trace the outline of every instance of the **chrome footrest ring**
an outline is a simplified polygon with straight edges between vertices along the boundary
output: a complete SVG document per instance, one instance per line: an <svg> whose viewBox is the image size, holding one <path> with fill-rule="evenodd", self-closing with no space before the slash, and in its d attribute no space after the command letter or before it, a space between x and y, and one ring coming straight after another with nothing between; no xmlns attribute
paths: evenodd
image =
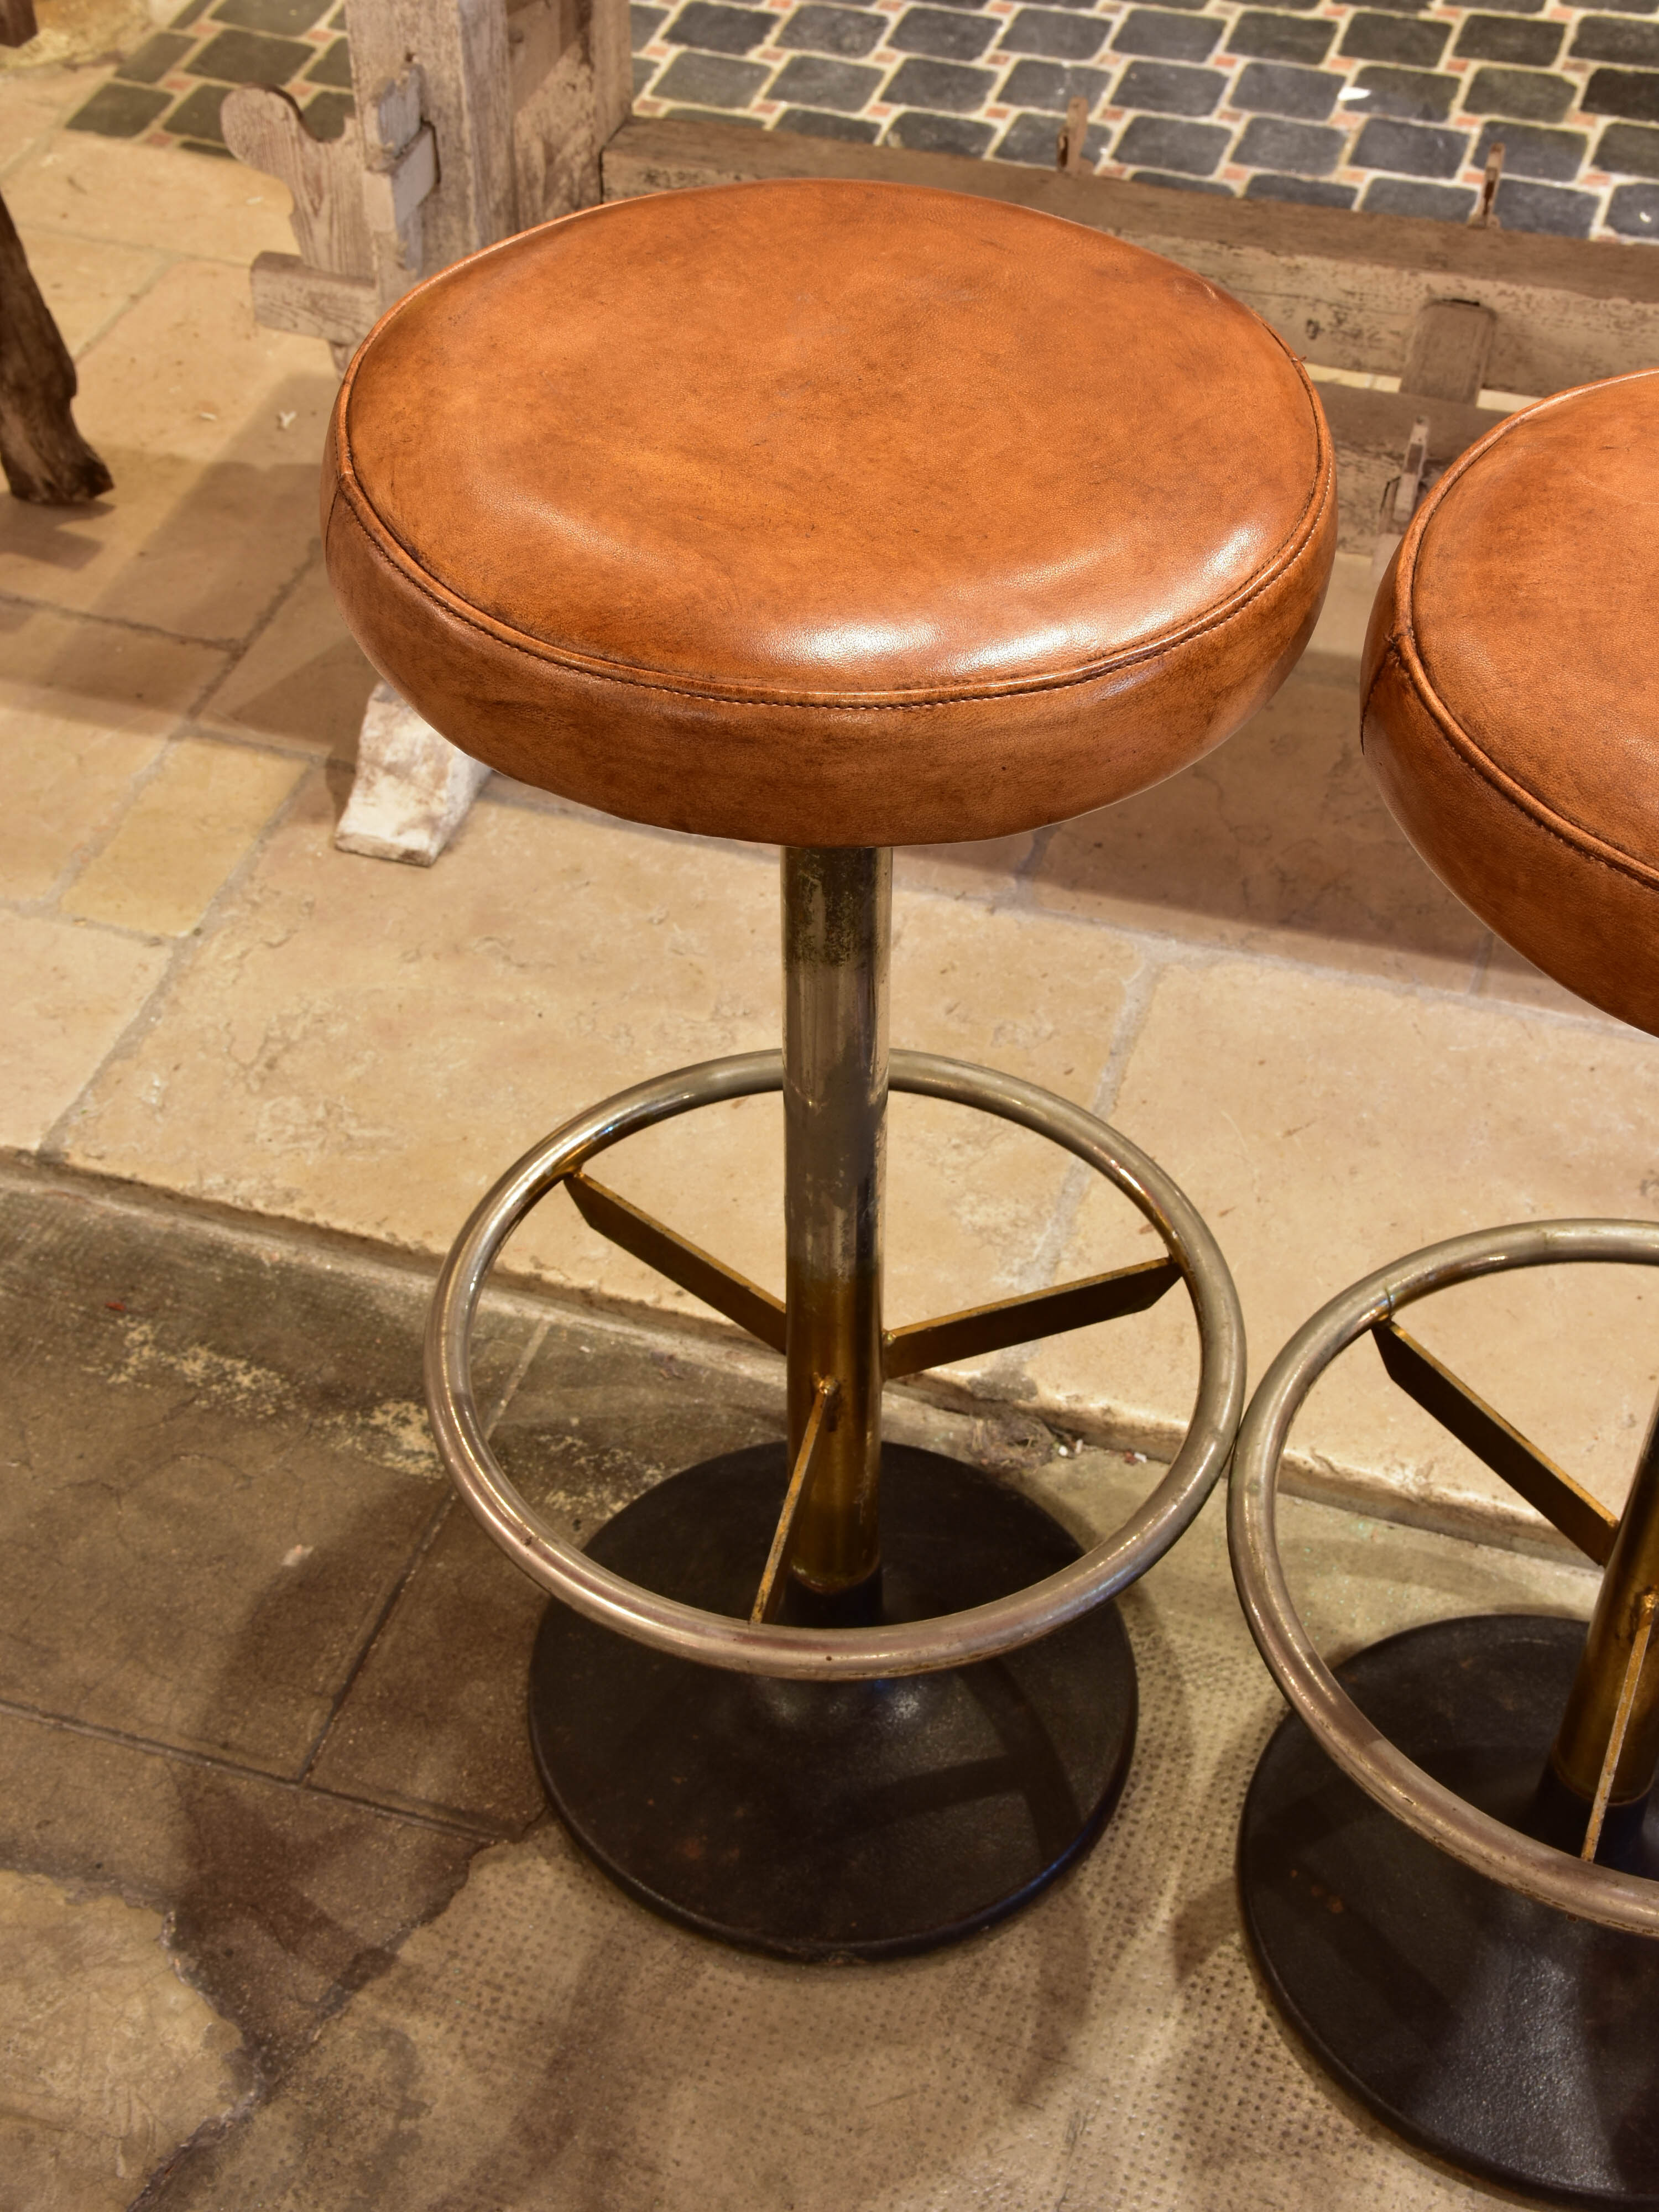
<svg viewBox="0 0 1659 2212"><path fill-rule="evenodd" d="M1452 1285L1516 1269L1565 1263L1619 1263L1659 1267L1659 1224L1628 1221L1570 1220L1520 1224L1465 1235L1420 1250L1376 1272L1325 1305L1286 1345L1259 1385L1245 1415L1233 1457L1229 1506L1230 1540L1236 1583L1256 1647L1288 1702L1336 1765L1385 1810L1450 1856L1513 1891L1577 1917L1628 1932L1659 1937L1659 1883L1565 1855L1482 1812L1439 1783L1381 1735L1341 1687L1310 1640L1291 1599L1279 1549L1276 1522L1278 1487L1291 1425L1316 1382L1341 1352L1406 1307Z"/></svg>
<svg viewBox="0 0 1659 2212"><path fill-rule="evenodd" d="M1190 1428L1169 1472L1129 1521L1069 1566L1030 1587L971 1610L909 1624L824 1632L781 1625L754 1625L663 1598L605 1570L534 1513L490 1453L471 1391L469 1340L483 1285L501 1248L534 1205L559 1182L621 1139L698 1107L781 1089L782 1057L776 1050L734 1055L673 1073L611 1097L566 1123L510 1170L478 1206L447 1258L434 1295L425 1344L427 1393L434 1438L446 1467L467 1506L529 1577L581 1614L654 1648L703 1663L747 1673L805 1680L877 1678L957 1667L1030 1644L1123 1589L1152 1565L1192 1522L1224 1465L1243 1401L1244 1334L1236 1290L1217 1244L1196 1211L1172 1181L1131 1142L1081 1109L1018 1079L930 1054L895 1050L890 1060L890 1088L988 1111L1057 1143L1125 1193L1157 1231L1185 1281L1200 1337L1201 1371Z"/></svg>

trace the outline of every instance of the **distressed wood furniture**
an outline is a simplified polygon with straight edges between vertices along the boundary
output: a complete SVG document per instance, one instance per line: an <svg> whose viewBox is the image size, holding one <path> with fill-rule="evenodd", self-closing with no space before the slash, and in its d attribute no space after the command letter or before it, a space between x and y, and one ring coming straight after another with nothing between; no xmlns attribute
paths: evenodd
<svg viewBox="0 0 1659 2212"><path fill-rule="evenodd" d="M267 88L247 87L228 94L222 112L227 143L240 160L281 178L294 196L297 255L260 254L252 270L256 314L270 326L328 339L341 368L381 311L419 279L515 231L598 199L599 149L628 112L629 47L625 12L601 3L586 15L574 0L527 0L510 10L505 0L346 0L356 118L335 142L313 139L295 103Z"/></svg>
<svg viewBox="0 0 1659 2212"><path fill-rule="evenodd" d="M626 115L630 81L627 8L606 0L347 0L356 115L337 141L314 139L294 101L276 89L246 86L228 94L221 112L226 142L240 160L283 181L293 197L296 254L260 253L251 272L255 314L269 326L326 339L341 370L380 313L423 276L514 231L598 200L599 149ZM354 786L335 839L344 851L428 864L438 857L488 773L462 755L385 685L365 713Z"/></svg>
<svg viewBox="0 0 1659 2212"><path fill-rule="evenodd" d="M811 180L663 195L583 212L476 255L400 301L355 359L337 403L325 476L325 556L348 622L401 696L469 752L565 797L668 829L783 846L784 1048L680 1069L584 1112L520 1163L480 1206L443 1273L428 1337L428 1399L441 1452L469 1505L515 1561L552 1595L532 1674L532 1735L551 1798L582 1844L635 1896L706 1931L793 1957L883 1957L959 1936L1010 1911L1085 1849L1116 1800L1134 1735L1133 1667L1109 1600L1187 1526L1226 1454L1243 1357L1231 1284L1207 1231L1162 1170L1086 1113L1014 1079L908 1052L887 1053L885 1006L890 846L997 836L1106 804L1169 775L1220 742L1274 691L1310 635L1333 560L1334 475L1324 416L1295 358L1249 311L1164 260L1029 210L878 184ZM789 1441L713 1460L658 1486L580 1548L520 1496L492 1455L471 1395L469 1333L485 1274L512 1227L561 1182L586 1221L784 1355ZM1181 1279L1193 1297L1204 1354L1194 1421L1174 1466L1127 1525L1084 1555L1047 1515L964 1466L882 1444L885 1381L1147 1305ZM1127 1192L1170 1258L896 1330L882 1315L882 1131L888 1085L999 1115L1057 1142ZM591 1177L589 1162L629 1133L702 1104L781 1090L785 1117L786 1297L745 1281Z"/></svg>
<svg viewBox="0 0 1659 2212"><path fill-rule="evenodd" d="M40 504L76 504L94 499L112 489L111 473L76 428L70 407L78 385L74 364L31 273L22 246L3 202L0 200L0 464L13 496ZM0 45L21 46L37 35L32 0L0 0Z"/></svg>
<svg viewBox="0 0 1659 2212"><path fill-rule="evenodd" d="M1270 1990L1323 2064L1390 2124L1454 2165L1553 2203L1638 2206L1659 2199L1659 1656L1650 1636L1659 1598L1659 1415L1648 1432L1622 1515L1611 1514L1400 1326L1402 1309L1441 1290L1510 1269L1574 1262L1659 1266L1659 1227L1648 1221L1533 1222L1458 1237L1395 1261L1332 1302L1285 1348L1251 1404L1235 1458L1231 1535L1239 1589L1261 1651L1294 1709L1259 1765L1245 1812L1239 1864L1246 1927ZM1364 743L1387 801L1422 856L1486 922L1566 987L1649 1033L1659 1033L1659 673L1650 615L1659 587L1659 372L1648 371L1560 395L1511 418L1449 469L1425 500L1381 588L1366 648ZM1276 1480L1296 1410L1333 1358L1370 1334L1392 1379L1604 1571L1591 1621L1502 1614L1431 1624L1366 1650L1333 1674L1312 1646L1289 1594L1273 1530Z"/></svg>

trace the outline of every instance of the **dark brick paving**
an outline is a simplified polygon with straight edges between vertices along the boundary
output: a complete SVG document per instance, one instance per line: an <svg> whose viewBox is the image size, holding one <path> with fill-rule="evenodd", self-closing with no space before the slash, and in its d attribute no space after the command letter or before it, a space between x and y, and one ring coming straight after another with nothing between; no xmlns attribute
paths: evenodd
<svg viewBox="0 0 1659 2212"><path fill-rule="evenodd" d="M1504 226L1575 237L1659 238L1659 0L1604 0L1593 10L1535 0L1489 0L1472 9L1416 0L1282 0L1274 7L1224 0L876 0L869 6L818 0L684 0L677 6L632 6L636 111L1048 167L1068 100L1088 102L1087 162L1099 173L1181 189L1462 222L1473 208L1489 149L1506 149L1498 211ZM86 102L71 127L224 153L217 110L228 88L248 82L285 85L319 136L337 136L353 109L340 0L191 0Z"/></svg>
<svg viewBox="0 0 1659 2212"><path fill-rule="evenodd" d="M1048 165L1067 100L1089 101L1088 158L1098 173L1180 188L1462 222L1473 209L1490 146L1506 147L1499 217L1506 226L1576 236L1659 237L1659 0L1614 0L1592 11L1535 0L1487 0L1479 9L1437 5L1430 0L1284 0L1270 7L1223 0L1030 6L1011 0L950 8L886 0L858 9L774 0L769 9L717 10L692 0L678 10L634 9L641 114L669 113L688 98L671 79L698 17L715 13L769 18L776 27L743 49L746 64L773 71L761 89L697 97L701 110L795 131L830 130L910 147ZM859 60L866 93L815 95L795 76L804 53Z"/></svg>

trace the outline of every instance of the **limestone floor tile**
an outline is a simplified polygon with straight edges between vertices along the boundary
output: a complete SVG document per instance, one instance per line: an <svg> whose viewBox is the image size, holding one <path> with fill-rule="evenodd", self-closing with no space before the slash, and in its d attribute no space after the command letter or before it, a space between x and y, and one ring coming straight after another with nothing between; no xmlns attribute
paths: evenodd
<svg viewBox="0 0 1659 2212"><path fill-rule="evenodd" d="M106 726L165 728L190 709L227 665L227 654L216 648L112 622L0 600L0 701L24 711L81 718Z"/></svg>
<svg viewBox="0 0 1659 2212"><path fill-rule="evenodd" d="M1476 987L1480 996L1530 1009L1574 1015L1598 1022L1617 1024L1617 1018L1581 999L1504 942L1493 937L1490 954Z"/></svg>
<svg viewBox="0 0 1659 2212"><path fill-rule="evenodd" d="M9 73L41 67L108 64L133 52L162 19L161 0L155 13L140 0L40 0L35 9L37 27L33 36L19 47L5 50L0 57L0 67Z"/></svg>
<svg viewBox="0 0 1659 2212"><path fill-rule="evenodd" d="M70 1140L75 1158L172 1187L435 1250L447 1247L477 1198L522 1151L577 1109L653 1074L722 1053L776 1044L779 1015L777 882L766 856L485 802L434 871L400 870L334 853L331 806L320 775L302 795L156 1024L105 1084ZM1106 932L909 894L900 899L892 1005L896 1039L1005 1066L1085 1102L1098 1088L1134 954ZM1066 1156L1033 1138L955 1109L897 1100L890 1153L891 1310L901 1320L1006 1292L1030 1276L1068 1174ZM606 1156L597 1173L755 1279L781 1287L781 1131L777 1100L758 1097L640 1135ZM521 1228L507 1257L556 1281L630 1300L690 1305L652 1273L591 1234L556 1194Z"/></svg>
<svg viewBox="0 0 1659 2212"><path fill-rule="evenodd" d="M911 896L896 902L892 1002L893 1041L1012 1074L1087 1107L1099 1089L1138 955L1113 933L1075 927L1030 914L992 913L963 901ZM1071 1156L1042 1139L968 1109L897 1097L892 1104L890 1141L887 1307L892 1326L1038 1286L1044 1241L1071 1176Z"/></svg>
<svg viewBox="0 0 1659 2212"><path fill-rule="evenodd" d="M125 2212L143 2178L210 2121L228 2118L246 2087L238 2034L179 1974L162 1947L162 1916L112 1896L74 1896L42 1875L0 1872L0 2106L5 2111L0 2205L8 2212Z"/></svg>
<svg viewBox="0 0 1659 2212"><path fill-rule="evenodd" d="M83 1089L164 974L167 950L73 922L0 912L0 969L8 982L0 997L0 1145L28 1148L39 1143Z"/></svg>
<svg viewBox="0 0 1659 2212"><path fill-rule="evenodd" d="M68 348L76 355L155 278L166 264L158 252L100 240L44 234L31 240L27 251L31 270Z"/></svg>
<svg viewBox="0 0 1659 2212"><path fill-rule="evenodd" d="M778 1004L775 874L735 849L713 848L514 807L480 805L435 869L410 870L334 851L335 806L319 769L268 844L230 915L204 945L165 1017L105 1087L73 1142L77 1157L256 1209L298 1215L428 1249L445 1248L479 1195L519 1153L578 1108L646 1076L702 1057L774 1042Z"/></svg>
<svg viewBox="0 0 1659 2212"><path fill-rule="evenodd" d="M95 87L104 72L99 69L55 69L8 73L0 79L0 176L35 152L50 151L40 143L58 128Z"/></svg>
<svg viewBox="0 0 1659 2212"><path fill-rule="evenodd" d="M254 323L244 267L196 260L175 264L92 347L82 362L77 421L112 471L113 494L88 507L64 511L9 501L0 517L0 588L22 598L137 623L184 637L231 641L246 636L302 566L316 538L317 470L326 411L337 386L320 343L264 330ZM191 161L179 167L216 171L221 164Z"/></svg>
<svg viewBox="0 0 1659 2212"><path fill-rule="evenodd" d="M199 711L203 721L321 752L337 761L354 762L362 715L378 675L348 630L334 598L319 550L280 606Z"/></svg>
<svg viewBox="0 0 1659 2212"><path fill-rule="evenodd" d="M6 204L27 245L38 233L53 232L155 249L167 254L216 258L240 269L246 291L247 267L259 251L295 252L289 196L282 183L231 161L198 158L179 163L172 150L65 130L31 150L5 178ZM0 89L6 101L15 96L9 85Z"/></svg>
<svg viewBox="0 0 1659 2212"><path fill-rule="evenodd" d="M121 728L0 699L0 898L23 902L46 896L76 855L106 831L129 798L134 781L155 760L164 743L164 731L142 725L158 720L139 710L130 718L140 726Z"/></svg>
<svg viewBox="0 0 1659 2212"><path fill-rule="evenodd" d="M1063 824L1050 836L1030 879L1040 906L1227 946L1458 988L1470 979L1486 931L1419 860L1390 818L1359 752L1358 690L1348 684L1298 672L1237 738L1167 782L1116 806Z"/></svg>
<svg viewBox="0 0 1659 2212"><path fill-rule="evenodd" d="M1578 1216L1653 1218L1659 1187L1659 1045L1613 1027L1547 1022L1468 999L1419 996L1305 973L1228 962L1164 972L1130 1060L1113 1118L1168 1166L1207 1218L1235 1271L1258 1377L1291 1333L1332 1295L1389 1261L1452 1234L1516 1221ZM1570 1267L1534 1272L1462 1287L1413 1310L1405 1325L1611 1505L1620 1503L1659 1375L1659 1284L1646 1269ZM1370 1345L1348 1352L1316 1390L1291 1437L1305 1464L1379 1485L1379 1492L1451 1515L1510 1494L1387 1382ZM1060 1406L1114 1397L1160 1419L1183 1419L1192 1368L1174 1297L1138 1322L1056 1340L1032 1357L1030 1375ZM1091 1194L1079 1212L1074 1262L1110 1240Z"/></svg>
<svg viewBox="0 0 1659 2212"><path fill-rule="evenodd" d="M895 854L895 884L901 889L943 890L952 896L986 896L1006 893L1030 859L1037 842L1033 832L1023 832L1000 838L959 843L902 848Z"/></svg>
<svg viewBox="0 0 1659 2212"><path fill-rule="evenodd" d="M182 739L172 745L156 771L139 790L110 839L59 902L63 912L150 935L178 936L191 929L294 787L302 769L289 757L205 739Z"/></svg>

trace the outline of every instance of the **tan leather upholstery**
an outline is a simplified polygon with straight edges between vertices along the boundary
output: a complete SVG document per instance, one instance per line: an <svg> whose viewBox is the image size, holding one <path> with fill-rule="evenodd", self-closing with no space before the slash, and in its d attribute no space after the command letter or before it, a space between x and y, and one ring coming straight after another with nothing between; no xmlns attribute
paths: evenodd
<svg viewBox="0 0 1659 2212"><path fill-rule="evenodd" d="M1225 738L1271 695L1307 641L1335 542L1332 447L1310 384L1279 339L1239 303L1174 264L1065 221L978 198L882 184L801 180L670 193L588 211L512 239L447 270L398 303L363 344L339 393L322 496L328 567L348 621L387 679L454 742L508 774L622 816L683 830L782 843L881 844L985 837L1094 808L1161 779Z"/></svg>
<svg viewBox="0 0 1659 2212"><path fill-rule="evenodd" d="M1659 1032L1659 370L1561 393L1511 418L1462 458L1425 499L1378 594L1366 647L1364 744L1390 806L1419 853L1461 898L1511 945L1579 995L1646 1030Z"/></svg>

